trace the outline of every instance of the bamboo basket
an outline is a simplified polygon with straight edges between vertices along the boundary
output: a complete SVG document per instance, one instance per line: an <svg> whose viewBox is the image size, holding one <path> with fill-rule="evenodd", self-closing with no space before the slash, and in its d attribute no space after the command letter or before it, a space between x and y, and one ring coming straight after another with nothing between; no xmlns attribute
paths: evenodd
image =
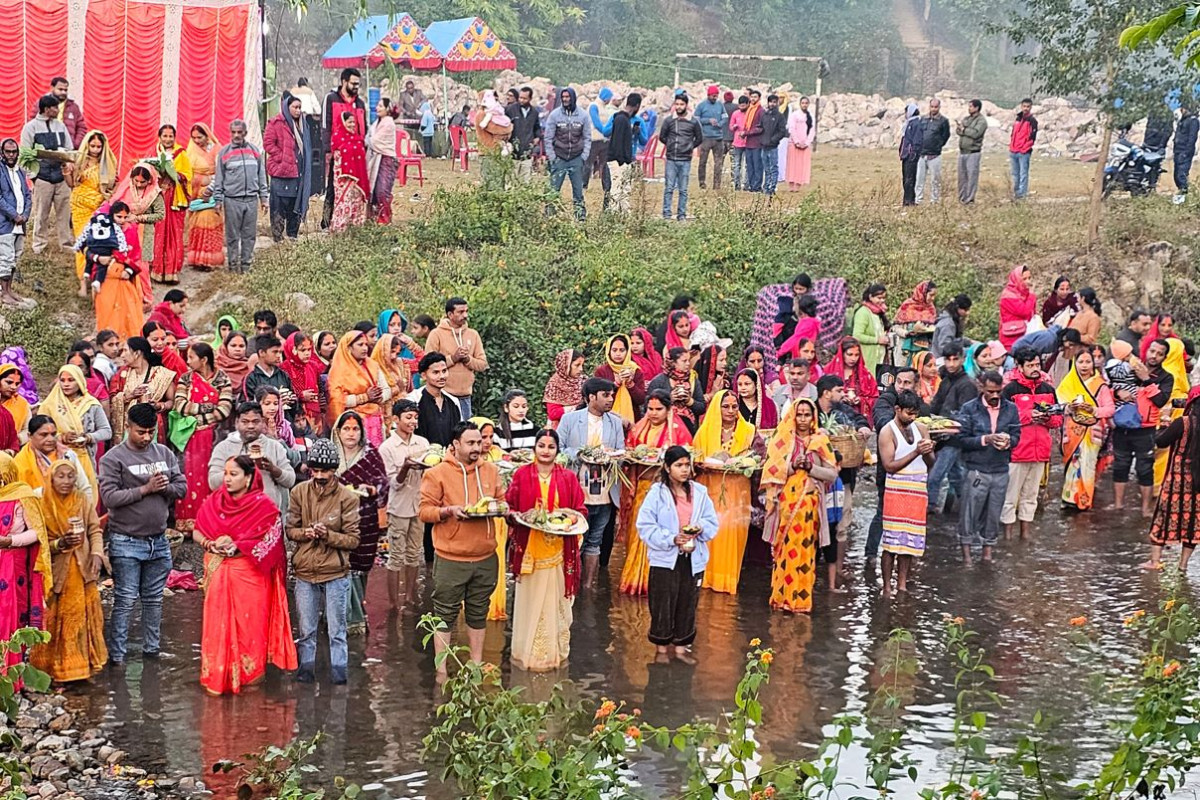
<svg viewBox="0 0 1200 800"><path fill-rule="evenodd" d="M829 437L831 446L842 457L841 468L857 468L863 466L866 448L866 440L854 432L849 434L834 435Z"/></svg>

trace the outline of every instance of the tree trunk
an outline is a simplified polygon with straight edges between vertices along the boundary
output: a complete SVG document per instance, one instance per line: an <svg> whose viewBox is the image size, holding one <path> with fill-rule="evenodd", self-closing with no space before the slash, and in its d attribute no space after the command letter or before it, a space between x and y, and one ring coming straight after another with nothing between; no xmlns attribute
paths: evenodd
<svg viewBox="0 0 1200 800"><path fill-rule="evenodd" d="M971 57L969 75L969 84L974 85L976 78L977 66L980 53L983 35L978 33L972 40Z"/></svg>
<svg viewBox="0 0 1200 800"><path fill-rule="evenodd" d="M924 12L923 17L925 22L929 22L931 13L931 8L932 0L925 0L924 5Z"/></svg>
<svg viewBox="0 0 1200 800"><path fill-rule="evenodd" d="M1106 115L1100 153L1096 165L1091 196L1088 219L1088 236L1087 245L1090 250L1100 243L1100 220L1102 211L1103 195L1104 173L1108 153L1112 139L1111 119Z"/></svg>

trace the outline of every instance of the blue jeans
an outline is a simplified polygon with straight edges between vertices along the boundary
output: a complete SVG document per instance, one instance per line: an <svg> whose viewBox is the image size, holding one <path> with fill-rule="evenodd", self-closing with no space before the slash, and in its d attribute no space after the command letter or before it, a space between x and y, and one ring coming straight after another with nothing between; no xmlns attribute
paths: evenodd
<svg viewBox="0 0 1200 800"><path fill-rule="evenodd" d="M143 653L157 653L160 649L163 593L172 564L170 548L165 536L161 534L147 538L132 537L117 533L110 535L109 555L113 573L114 591L109 652L112 662L117 663L126 661L129 621L136 601L140 598L142 607Z"/></svg>
<svg viewBox="0 0 1200 800"><path fill-rule="evenodd" d="M961 497L961 488L964 471L961 462L961 449L947 446L937 452L935 464L929 472L927 487L928 508L938 513L944 509L948 496Z"/></svg>
<svg viewBox="0 0 1200 800"><path fill-rule="evenodd" d="M678 161L666 160L665 165L665 185L663 199L663 219L670 219L672 194L677 190L679 195L677 216L677 220L684 220L686 216L691 161Z"/></svg>
<svg viewBox="0 0 1200 800"><path fill-rule="evenodd" d="M614 507L610 502L603 505L586 505L588 516L588 530L585 535L580 555L600 556L601 548L605 529L613 513Z"/></svg>
<svg viewBox="0 0 1200 800"><path fill-rule="evenodd" d="M763 169L763 192L768 195L774 195L778 181L778 148L762 148L761 154Z"/></svg>
<svg viewBox="0 0 1200 800"><path fill-rule="evenodd" d="M351 580L347 575L324 583L312 583L299 579L295 580L295 600L299 622L300 637L297 642L298 660L301 668L312 668L315 661L317 636L323 604L325 613L330 649L331 668L345 670L348 662L347 631L347 612Z"/></svg>
<svg viewBox="0 0 1200 800"><path fill-rule="evenodd" d="M471 418L473 409L471 396L463 396L459 398L459 405L463 420L468 420Z"/></svg>
<svg viewBox="0 0 1200 800"><path fill-rule="evenodd" d="M1021 199L1027 196L1028 190L1028 183L1031 153L1025 153L1019 154L1010 152L1010 162L1014 194L1015 199Z"/></svg>
<svg viewBox="0 0 1200 800"><path fill-rule="evenodd" d="M581 220L586 218L586 208L584 204L584 192L583 179L584 163L581 155L571 159L565 159L557 158L550 162L549 169L551 188L556 195L561 192L561 187L565 179L569 177L576 217Z"/></svg>
<svg viewBox="0 0 1200 800"><path fill-rule="evenodd" d="M762 192L763 178L763 148L746 148L744 152L746 164L746 179L743 187L746 191L755 192Z"/></svg>

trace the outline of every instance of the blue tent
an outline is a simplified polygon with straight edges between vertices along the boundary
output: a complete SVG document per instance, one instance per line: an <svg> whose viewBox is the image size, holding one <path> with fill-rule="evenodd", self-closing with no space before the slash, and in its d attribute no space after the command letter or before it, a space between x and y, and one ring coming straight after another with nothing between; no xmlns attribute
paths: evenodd
<svg viewBox="0 0 1200 800"><path fill-rule="evenodd" d="M407 12L395 15L378 15L362 19L349 31L341 36L323 55L322 66L327 69L360 68L372 68L380 66L385 60L407 65L414 69L434 69L442 64L441 52L431 44L426 34Z"/></svg>

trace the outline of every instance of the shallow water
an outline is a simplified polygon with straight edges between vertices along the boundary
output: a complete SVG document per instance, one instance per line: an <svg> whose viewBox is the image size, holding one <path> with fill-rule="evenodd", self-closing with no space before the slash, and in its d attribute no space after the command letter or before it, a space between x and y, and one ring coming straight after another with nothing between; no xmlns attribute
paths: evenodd
<svg viewBox="0 0 1200 800"><path fill-rule="evenodd" d="M910 582L910 596L888 602L880 599L875 579L862 576L861 554L874 497L874 484L862 483L849 562L856 576L852 594L825 595L822 575L812 616L769 612L769 568L749 554L739 596L702 593L695 666L654 663L654 650L645 637L649 622L646 601L615 593L623 554L620 544L599 590L576 600L570 664L559 674L534 676L504 667L506 685L525 685L533 697L543 697L554 682L569 677L587 694L625 699L654 724L679 724L697 716L713 720L730 707L748 641L756 636L776 651L771 683L764 694L765 722L756 734L765 751L775 758L811 754L838 714L864 712L882 680L879 664L889 630L902 626L913 632L921 669L909 682L905 719L911 729L909 753L921 768L923 785L944 777L949 762L955 674L945 649L942 614L962 615L987 651L1005 701L991 740L1003 745L1040 709L1056 722L1053 738L1072 747L1051 757L1055 767L1074 775L1105 756L1114 709L1090 686L1090 668L1075 655L1067 620L1085 614L1105 636L1104 659L1115 665L1138 659L1130 638L1121 634L1123 616L1138 608L1152 607L1160 593L1157 575L1143 572L1146 526L1136 513L1061 516L1056 501L1044 504L1030 541L1002 542L994 565L961 566L953 519L931 519L929 547ZM135 652L124 671L107 670L90 685L69 690L79 703L145 770L210 777L210 764L323 729L327 736L319 754L324 778L340 775L369 788L370 797L450 797L453 792L431 785L418 754L437 697L431 657L423 652L413 616L387 615L384 571L376 567L367 594L373 623L367 638L351 639L349 687L299 686L274 671L262 687L238 697L208 698L198 685L201 600L199 593L178 594L165 600L164 645L174 658L143 664ZM488 659L502 659L504 622L488 628ZM642 784L667 788L675 782L668 771L641 769ZM861 777L862 752L852 749L842 763ZM227 783L216 784L217 797L229 796ZM1050 486L1061 486L1057 471Z"/></svg>

